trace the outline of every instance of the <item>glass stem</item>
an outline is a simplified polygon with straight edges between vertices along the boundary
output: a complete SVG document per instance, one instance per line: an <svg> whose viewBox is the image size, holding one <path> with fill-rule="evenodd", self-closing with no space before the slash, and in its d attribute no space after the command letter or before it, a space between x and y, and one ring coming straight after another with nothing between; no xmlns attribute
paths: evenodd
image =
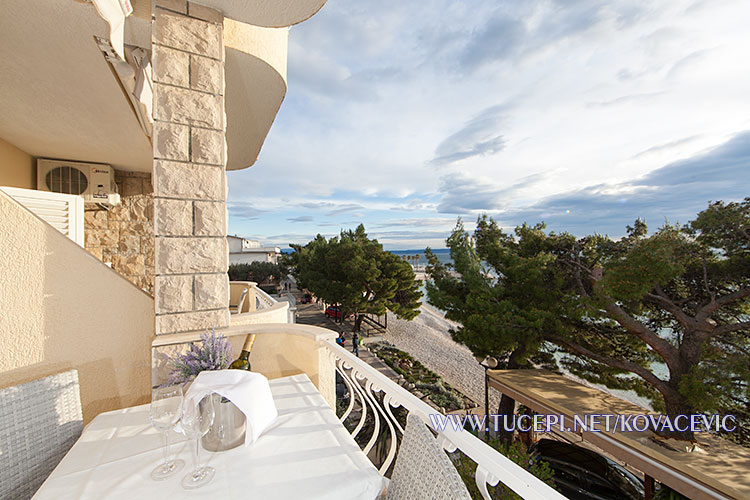
<svg viewBox="0 0 750 500"><path fill-rule="evenodd" d="M199 456L200 442L201 438L200 436L196 438L196 442L195 461L195 466L197 470L200 466Z"/></svg>
<svg viewBox="0 0 750 500"><path fill-rule="evenodd" d="M169 430L164 433L165 438L164 457L164 463L167 464L169 463Z"/></svg>

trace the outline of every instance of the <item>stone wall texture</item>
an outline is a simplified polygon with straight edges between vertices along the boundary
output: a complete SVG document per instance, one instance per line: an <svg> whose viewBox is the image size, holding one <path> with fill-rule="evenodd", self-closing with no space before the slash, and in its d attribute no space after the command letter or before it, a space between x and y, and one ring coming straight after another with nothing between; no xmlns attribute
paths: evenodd
<svg viewBox="0 0 750 500"><path fill-rule="evenodd" d="M154 94L153 184L154 188L155 284L154 289L157 335L229 325L229 302L226 195L227 191L225 141L223 18L219 12L181 0L156 0L152 30Z"/></svg>
<svg viewBox="0 0 750 500"><path fill-rule="evenodd" d="M150 173L138 173L115 170L115 178L122 203L108 210L90 202L85 205L84 224L85 249L135 285L153 296L154 292L154 235L153 231L154 209L153 190Z"/></svg>

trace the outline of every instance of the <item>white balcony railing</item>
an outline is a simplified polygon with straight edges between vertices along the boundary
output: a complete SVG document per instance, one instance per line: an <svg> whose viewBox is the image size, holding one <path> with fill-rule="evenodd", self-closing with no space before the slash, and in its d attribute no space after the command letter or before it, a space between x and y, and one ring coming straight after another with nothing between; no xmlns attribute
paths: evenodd
<svg viewBox="0 0 750 500"><path fill-rule="evenodd" d="M448 424L444 429L435 429L429 416L437 411L371 366L330 340L324 340L324 345L337 373L342 377L349 395L348 404L339 419L344 422L351 418L358 421L351 433L355 439L362 432L369 415L371 419L372 434L363 447L363 452L368 455L380 439L386 439L387 453L380 467L381 474L385 474L396 458L399 439L404 430L394 415L392 408L402 407L420 417L437 435L437 440L449 454L459 450L476 463L475 480L478 489L485 500L491 499L487 486L495 486L501 482L525 499L565 500L564 496L467 431L456 430Z"/></svg>
<svg viewBox="0 0 750 500"><path fill-rule="evenodd" d="M350 396L341 412L340 420L350 428L355 441L362 443L363 452L372 458L376 451L383 450L384 459L376 459L381 474L385 474L396 459L400 440L405 431L394 414L394 409L400 407L420 417L437 435L437 439L443 448L450 453L460 451L476 464L474 480L484 500L492 499L487 487L502 483L526 500L565 500L565 497L467 431L457 430L448 424L444 429L435 429L429 416L437 411L375 369L335 343L336 333L330 330L310 325L288 324L279 323L238 325L216 330L228 337L254 334L258 336L251 358L254 370L264 374L270 379L302 372L307 374L335 412L337 405L335 374L340 374ZM200 331L181 334L156 336L152 344L155 352L154 359L160 359L156 351L185 343L199 341ZM155 372L154 384L164 382Z"/></svg>
<svg viewBox="0 0 750 500"><path fill-rule="evenodd" d="M272 297L259 288L255 282L245 281L230 281L230 304L241 306L235 309L236 313L231 315L231 325L267 323L293 323L293 317L290 311L290 304L286 301L280 301ZM239 304L243 290L247 290L245 299Z"/></svg>
<svg viewBox="0 0 750 500"><path fill-rule="evenodd" d="M256 304L256 310L266 309L274 306L278 301L272 297L256 285L254 288Z"/></svg>

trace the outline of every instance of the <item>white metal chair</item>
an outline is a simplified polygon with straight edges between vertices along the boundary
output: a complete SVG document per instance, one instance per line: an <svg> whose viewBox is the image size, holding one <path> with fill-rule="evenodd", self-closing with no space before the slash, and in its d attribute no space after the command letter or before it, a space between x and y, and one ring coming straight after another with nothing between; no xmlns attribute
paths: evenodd
<svg viewBox="0 0 750 500"><path fill-rule="evenodd" d="M391 480L387 490L386 500L471 500L470 494L453 464L428 428L420 418L410 414L407 418L407 423L394 468Z"/></svg>
<svg viewBox="0 0 750 500"><path fill-rule="evenodd" d="M7 500L25 500L31 498L41 485L80 436L82 431L82 414L77 370L71 370L20 385L0 389L0 498Z"/></svg>

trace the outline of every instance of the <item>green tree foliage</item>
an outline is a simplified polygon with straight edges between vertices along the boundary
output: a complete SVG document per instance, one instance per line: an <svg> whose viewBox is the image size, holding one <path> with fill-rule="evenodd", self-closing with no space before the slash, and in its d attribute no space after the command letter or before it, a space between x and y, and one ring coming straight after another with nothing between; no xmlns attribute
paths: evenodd
<svg viewBox="0 0 750 500"><path fill-rule="evenodd" d="M355 230L342 231L338 237L327 239L320 235L306 245L291 245L294 251L288 258L299 287L307 289L328 303L340 305L346 313L356 313L355 330L359 331L361 323L360 313L385 314L386 310L391 310L400 318L411 320L419 314L421 293L411 266L392 253L383 251L382 245L375 240L367 237L364 226L360 224Z"/></svg>
<svg viewBox="0 0 750 500"><path fill-rule="evenodd" d="M461 325L450 333L455 340L468 346L476 356L491 355L503 360L502 368L520 368L529 366L530 362L550 368L555 367L551 352L540 333L545 330L560 331L562 327L557 310L561 305L557 297L549 293L552 286L560 287L560 277L554 273L554 254L544 251L542 226L518 228L519 233L524 235L523 245L518 245L512 236L502 233L495 224L484 218L479 221L484 227L483 231L477 230L474 239L467 234L460 220L446 242L454 265L443 265L431 251L427 249L427 272L431 279L426 285L430 303L445 311L446 317ZM509 415L514 413L515 400L503 394L498 410L498 414ZM501 439L508 444L511 440L512 433L501 432Z"/></svg>
<svg viewBox="0 0 750 500"><path fill-rule="evenodd" d="M615 388L632 390L651 399L655 407L671 416L695 411L732 413L740 417L741 429L732 436L749 442L750 416L750 229L750 198L734 203L714 202L688 225L681 227L667 224L648 236L645 222L638 220L619 241L598 234L579 238L566 233L546 232L544 224L519 226L513 235L503 232L493 220L482 216L471 239L459 223L448 241L455 264L453 270L441 265L432 255L428 271L434 283L427 288L430 300L463 325L453 336L479 354L507 355L520 352L519 359L533 360L535 353L547 353L551 345L569 354L561 359L565 368L585 379ZM673 436L691 439L693 434L676 432Z"/></svg>
<svg viewBox="0 0 750 500"><path fill-rule="evenodd" d="M228 273L231 281L252 281L261 284L270 281L277 282L285 277L289 274L289 268L282 262L276 264L268 262L263 262L258 261L248 264L234 264L229 266Z"/></svg>

